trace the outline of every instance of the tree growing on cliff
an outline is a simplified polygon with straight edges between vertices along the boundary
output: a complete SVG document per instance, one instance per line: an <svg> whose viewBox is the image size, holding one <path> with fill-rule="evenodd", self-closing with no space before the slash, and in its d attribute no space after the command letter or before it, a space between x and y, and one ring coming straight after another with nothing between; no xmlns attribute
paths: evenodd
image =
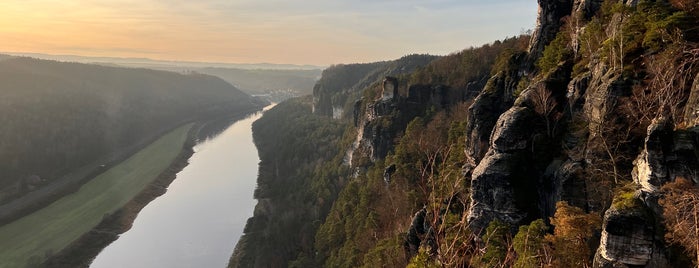
<svg viewBox="0 0 699 268"><path fill-rule="evenodd" d="M545 236L548 228L542 219L538 219L527 225L522 225L513 240L513 245L514 249L517 254L517 259L513 266L516 268L526 268L543 267L550 259L550 250L545 240Z"/></svg>
<svg viewBox="0 0 699 268"><path fill-rule="evenodd" d="M483 254L480 260L485 267L510 267L514 258L514 251L512 245L512 237L510 233L510 227L508 224L504 223L497 219L495 219L489 223L482 238L482 240L485 246Z"/></svg>
<svg viewBox="0 0 699 268"><path fill-rule="evenodd" d="M664 223L667 229L665 237L668 243L682 246L688 255L695 257L695 265L699 265L699 189L691 182L683 178L679 178L672 182L667 184L662 187L662 191L664 196L658 201L663 208Z"/></svg>
<svg viewBox="0 0 699 268"><path fill-rule="evenodd" d="M555 134L556 126L562 115L561 113L557 112L557 108L558 104L551 92L541 83L534 86L531 96L535 112L539 114L544 120L546 124L546 128L548 137L553 137Z"/></svg>
<svg viewBox="0 0 699 268"><path fill-rule="evenodd" d="M569 39L569 35L561 31L556 36L544 50L542 56L536 63L536 65L539 69L541 73L546 73L552 70L556 67L562 62L569 59L573 56L573 51L570 46L571 43Z"/></svg>
<svg viewBox="0 0 699 268"><path fill-rule="evenodd" d="M553 263L554 267L590 267L591 264L593 249L589 246L593 236L598 230L601 225L601 220L599 216L593 213L585 213L582 209L570 205L564 201L556 203L556 211L554 215L551 219L551 223L554 227L554 235L547 235L545 239L551 244L554 250L553 259Z"/></svg>

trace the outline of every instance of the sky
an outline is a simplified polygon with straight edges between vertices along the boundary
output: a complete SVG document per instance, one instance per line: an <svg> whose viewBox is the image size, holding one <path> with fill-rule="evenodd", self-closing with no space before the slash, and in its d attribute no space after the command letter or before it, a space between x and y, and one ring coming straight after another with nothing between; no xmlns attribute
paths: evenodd
<svg viewBox="0 0 699 268"><path fill-rule="evenodd" d="M412 53L443 55L516 35L535 27L537 5L535 0L435 0L209 0L1 0L0 5L0 51L108 57L139 57L162 60L241 63L309 64L322 65L390 60Z"/></svg>

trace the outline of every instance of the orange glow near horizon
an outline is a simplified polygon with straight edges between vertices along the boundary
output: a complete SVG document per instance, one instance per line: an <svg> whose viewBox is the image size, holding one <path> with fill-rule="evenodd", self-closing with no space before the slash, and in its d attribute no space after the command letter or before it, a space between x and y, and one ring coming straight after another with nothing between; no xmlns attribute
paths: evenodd
<svg viewBox="0 0 699 268"><path fill-rule="evenodd" d="M4 0L0 4L0 51L118 57L144 57L153 59L241 63L285 63L326 65L336 63L363 62L392 59L411 53L444 54L512 35L531 26L534 21L535 4L527 3L531 11L516 11L520 13L530 12L521 26L500 33L495 37L486 36L464 26L456 19L460 11L447 8L429 10L415 4L420 1L397 2L393 1L361 2L355 4L368 8L354 10L354 3L329 3L318 0L300 1L292 3L277 0L264 3L248 0L225 1L221 0L183 1L145 0ZM454 18L441 22L434 20L446 14ZM410 15L424 16L424 21L415 21ZM376 11L399 9L395 12L381 13ZM525 0L509 0L518 3Z"/></svg>

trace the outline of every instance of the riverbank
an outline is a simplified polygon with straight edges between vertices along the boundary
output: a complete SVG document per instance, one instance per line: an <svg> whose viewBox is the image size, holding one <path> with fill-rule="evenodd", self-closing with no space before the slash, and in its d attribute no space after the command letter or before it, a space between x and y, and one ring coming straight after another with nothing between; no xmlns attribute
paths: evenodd
<svg viewBox="0 0 699 268"><path fill-rule="evenodd" d="M252 138L252 124L261 117L263 113L256 113L234 122L230 120L209 124L200 131L202 137L194 148L194 154L189 158L187 166L177 174L177 178L169 185L167 193L151 202L140 211L131 228L99 253L90 265L90 268L150 267L225 267L237 241L242 234L248 218L252 216L256 201L253 197L253 193L257 186L258 165L260 160Z"/></svg>
<svg viewBox="0 0 699 268"><path fill-rule="evenodd" d="M167 186L187 163L198 134L205 124L188 123L166 134L133 155L90 180L73 193L64 196L49 205L34 212L0 227L0 247L4 249L0 254L0 267L72 267L87 266L92 258L106 245L115 239L118 234L128 229L136 215L145 204L164 193ZM246 111L238 114L239 117L255 111ZM218 120L213 119L206 122Z"/></svg>
<svg viewBox="0 0 699 268"><path fill-rule="evenodd" d="M114 212L105 216L98 225L57 253L50 256L42 265L44 267L88 267L92 261L99 253L104 248L117 239L119 235L129 230L138 213L149 203L156 198L164 194L167 190L167 186L175 179L178 172L188 165L188 160L193 153L193 147L195 143L194 133L198 128L194 125L190 129L180 152L168 167L163 171L148 185L144 189L121 208Z"/></svg>
<svg viewBox="0 0 699 268"><path fill-rule="evenodd" d="M181 151L168 167L164 170L148 185L125 205L113 213L105 216L98 225L75 241L59 252L50 256L41 266L46 267L89 267L91 263L100 252L118 238L122 234L129 230L140 211L152 201L167 192L167 188L175 179L178 173L189 164L189 160L194 153L193 148L199 141L215 136L231 124L244 118L260 110L254 110L232 116L225 116L194 124L189 130Z"/></svg>
<svg viewBox="0 0 699 268"><path fill-rule="evenodd" d="M162 171L166 169L181 152L192 124L187 124L167 134L123 162L113 167L86 183L76 192L68 195L33 213L0 227L0 259L0 266L7 267L37 267L48 257L65 248L81 236L97 226L103 219L105 214L112 213L122 207L140 192L158 176Z"/></svg>
<svg viewBox="0 0 699 268"><path fill-rule="evenodd" d="M191 123L207 126L209 123L203 124L200 122L210 122L228 119L235 117L241 117L259 111L264 105L259 103L256 108L248 109L233 109L226 115L210 118L206 120L191 118L184 119L179 123L167 128L159 129L152 134L129 146L122 148L118 148L113 152L66 174L57 179L51 183L33 191L23 196L13 200L0 202L0 227L33 213L68 195L76 192L86 183L113 167L124 161L168 133L175 130L180 126Z"/></svg>

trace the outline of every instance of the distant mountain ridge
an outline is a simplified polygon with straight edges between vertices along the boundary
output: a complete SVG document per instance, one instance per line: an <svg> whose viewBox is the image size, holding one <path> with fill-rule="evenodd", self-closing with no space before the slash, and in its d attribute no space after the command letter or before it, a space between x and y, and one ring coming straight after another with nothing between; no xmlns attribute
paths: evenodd
<svg viewBox="0 0 699 268"><path fill-rule="evenodd" d="M117 64L122 66L147 68L166 67L172 67L176 66L181 67L200 68L211 67L226 68L249 69L287 70L304 70L323 69L324 66L287 64L263 63L231 63L209 62L182 61L172 60L157 60L146 58L112 57L99 57L72 55L56 55L40 53L20 52L0 52L2 54L17 56L31 57L41 59L73 62L99 64Z"/></svg>
<svg viewBox="0 0 699 268"><path fill-rule="evenodd" d="M262 63L256 64L240 64L155 60L144 58L91 57L68 55L53 55L37 53L7 53L14 55L43 59L101 65L109 67L117 67L140 68L168 71L186 74L195 72L217 76L246 93L263 97L271 101L276 102L292 97L310 94L315 83L321 77L322 66ZM0 59L14 57L10 55L0 55Z"/></svg>

